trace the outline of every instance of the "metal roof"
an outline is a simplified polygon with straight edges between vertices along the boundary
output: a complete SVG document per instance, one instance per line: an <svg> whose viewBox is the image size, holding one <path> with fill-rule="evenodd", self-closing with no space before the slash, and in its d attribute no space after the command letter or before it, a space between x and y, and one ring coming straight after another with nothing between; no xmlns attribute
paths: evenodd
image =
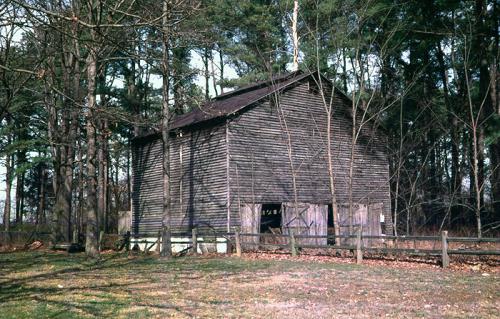
<svg viewBox="0 0 500 319"><path fill-rule="evenodd" d="M269 80L255 83L240 88L220 95L205 103L199 107L186 114L179 115L173 118L170 124L170 130L178 129L232 115L280 90L290 86L312 75L310 72L305 73L300 70L273 77ZM162 135L157 130L149 133L132 138L131 141L135 143L142 141L159 138Z"/></svg>
<svg viewBox="0 0 500 319"><path fill-rule="evenodd" d="M215 119L233 114L281 89L282 89L309 76L312 73L304 73L300 71L296 71L288 74L273 78L267 81L252 84L230 92L220 95L188 113L175 117L171 124L171 129L176 129Z"/></svg>

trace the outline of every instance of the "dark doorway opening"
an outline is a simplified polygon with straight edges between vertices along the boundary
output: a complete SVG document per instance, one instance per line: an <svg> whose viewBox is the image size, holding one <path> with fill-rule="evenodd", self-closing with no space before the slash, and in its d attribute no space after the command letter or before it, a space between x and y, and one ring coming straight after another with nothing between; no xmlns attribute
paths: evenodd
<svg viewBox="0 0 500 319"><path fill-rule="evenodd" d="M334 226L333 209L332 203L328 205L328 209L327 224L328 228L333 228Z"/></svg>
<svg viewBox="0 0 500 319"><path fill-rule="evenodd" d="M328 236L327 243L329 245L334 245L335 243L335 238L330 236L335 236L334 222L333 209L333 205L331 204L328 205L327 224L327 234L329 237Z"/></svg>
<svg viewBox="0 0 500 319"><path fill-rule="evenodd" d="M261 214L260 233L272 233L281 232L282 220L282 204L262 204Z"/></svg>

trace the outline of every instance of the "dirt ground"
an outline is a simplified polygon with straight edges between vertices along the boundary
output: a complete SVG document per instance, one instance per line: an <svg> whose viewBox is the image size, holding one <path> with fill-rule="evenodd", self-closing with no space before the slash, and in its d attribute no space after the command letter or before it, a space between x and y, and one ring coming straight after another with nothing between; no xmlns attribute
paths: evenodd
<svg viewBox="0 0 500 319"><path fill-rule="evenodd" d="M289 256L270 254L246 254L241 258L229 256L206 256L180 257L167 260L152 256L104 253L100 261L87 260L83 254L70 255L45 251L0 253L0 318L262 318L498 318L500 311L500 274L498 265L485 265L478 263L444 270L433 264L398 261L366 261L361 265L353 264L351 259L303 256L293 258Z"/></svg>

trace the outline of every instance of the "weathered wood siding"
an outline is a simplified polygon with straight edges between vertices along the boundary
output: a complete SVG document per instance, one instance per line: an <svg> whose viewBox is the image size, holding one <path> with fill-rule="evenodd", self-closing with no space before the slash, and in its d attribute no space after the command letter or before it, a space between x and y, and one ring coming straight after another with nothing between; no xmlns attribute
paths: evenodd
<svg viewBox="0 0 500 319"><path fill-rule="evenodd" d="M227 230L227 204L226 136L225 125L180 131L171 137L170 153L171 175L170 187L172 228L174 232L190 230L194 225L202 230L214 230L223 231ZM148 141L136 143L133 154L133 210L134 214L133 229L135 233L153 233L161 230L162 212L162 142L160 138L154 138Z"/></svg>
<svg viewBox="0 0 500 319"><path fill-rule="evenodd" d="M132 146L132 172L133 176L132 199L133 216L132 225L132 229L133 233L146 233L154 231L158 231L161 227L163 202L162 195L163 184L162 179L162 158L163 151L162 142L160 138L155 138L135 143Z"/></svg>
<svg viewBox="0 0 500 319"><path fill-rule="evenodd" d="M229 125L230 187L232 224L239 225L239 208L242 203L278 203L295 201L292 180L292 171L288 153L290 140L291 146L292 162L296 177L298 203L326 204L331 202L326 156L326 135L327 119L320 94L310 92L309 85L306 81L280 94L279 103L274 102L274 98L268 99L233 119ZM383 203L387 233L392 230L390 209L389 174L388 162L382 139L367 126L363 128L355 149L355 160L353 174L353 203ZM337 96L334 101L334 109L332 137L332 148L334 160L336 194L338 203L349 203L348 185L351 148L352 118L347 114L351 107L345 99Z"/></svg>
<svg viewBox="0 0 500 319"><path fill-rule="evenodd" d="M309 90L309 85L306 81L280 94L279 103L264 100L238 116L232 117L227 124L223 122L177 130L171 140L170 152L171 172L171 204L172 224L174 231L188 230L195 226L205 230L226 231L229 222L230 226L241 226L241 208L248 204L277 203L294 202L294 192L292 184L292 166L296 177L298 203L325 205L331 203L326 155L326 116L320 95ZM151 233L160 230L162 217L162 146L160 137L134 143L133 152L133 230L137 233ZM385 233L392 232L389 185L389 168L383 140L366 124L355 147L355 159L353 171L353 202L367 205L381 203L385 219ZM352 120L349 115L350 105L344 98L337 96L334 103L332 142L337 200L340 205L349 203L349 167L351 151ZM291 144L292 165L289 160L289 140ZM228 199L230 203L230 215L227 209ZM375 219L369 223L377 224Z"/></svg>
<svg viewBox="0 0 500 319"><path fill-rule="evenodd" d="M170 150L171 174L171 206L173 215L172 222L180 230L188 230L196 226L202 231L207 230L227 231L227 184L226 155L226 132L224 124L210 127L182 131L182 137L178 134L172 141Z"/></svg>

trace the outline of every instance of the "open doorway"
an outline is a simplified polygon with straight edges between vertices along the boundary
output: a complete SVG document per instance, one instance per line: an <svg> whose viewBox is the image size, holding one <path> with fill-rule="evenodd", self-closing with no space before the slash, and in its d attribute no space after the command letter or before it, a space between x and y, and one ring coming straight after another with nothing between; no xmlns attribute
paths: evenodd
<svg viewBox="0 0 500 319"><path fill-rule="evenodd" d="M260 233L281 233L282 219L282 207L281 203L278 204L274 203L269 204L262 204L261 214Z"/></svg>
<svg viewBox="0 0 500 319"><path fill-rule="evenodd" d="M327 243L329 244L327 245L334 245L335 243L335 238L332 236L335 236L334 219L333 212L333 208L332 204L328 204L327 223L327 235L333 237L328 237Z"/></svg>
<svg viewBox="0 0 500 319"><path fill-rule="evenodd" d="M261 212L260 233L274 234L273 235L261 236L260 239L260 243L269 245L279 244L283 244L283 238L274 235L278 235L282 233L282 203L270 203L268 204L263 204Z"/></svg>

